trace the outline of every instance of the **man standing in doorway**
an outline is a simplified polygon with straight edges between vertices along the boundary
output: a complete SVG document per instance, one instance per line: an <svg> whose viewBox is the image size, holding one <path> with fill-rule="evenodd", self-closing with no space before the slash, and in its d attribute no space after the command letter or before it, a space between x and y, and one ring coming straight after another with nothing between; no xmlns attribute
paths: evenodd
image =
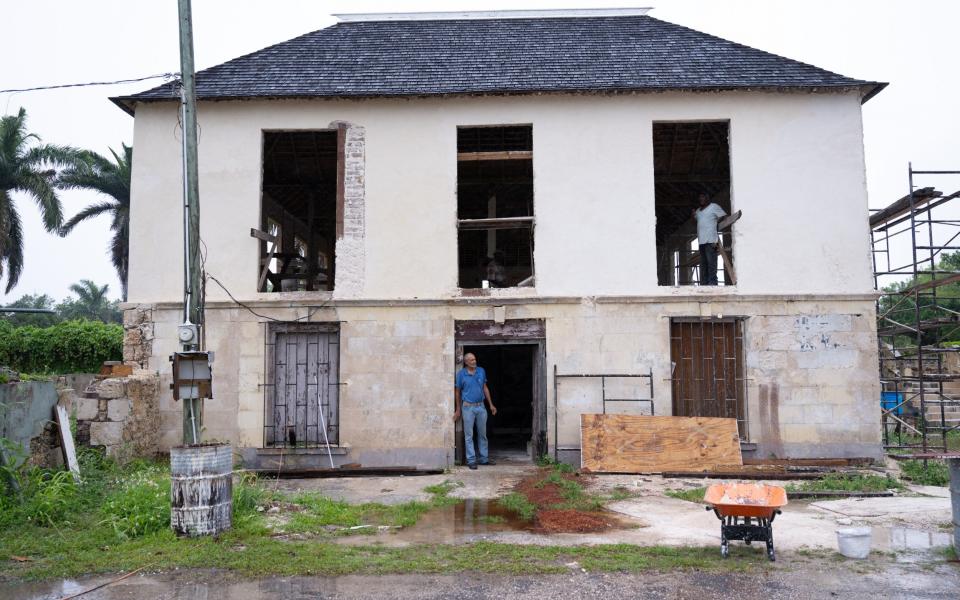
<svg viewBox="0 0 960 600"><path fill-rule="evenodd" d="M492 415L496 415L497 409L493 404L487 382L485 370L477 365L476 356L471 353L466 353L463 358L464 367L458 371L455 381L455 406L454 423L463 416L466 458L470 470L476 470L479 456L479 464L488 465L496 464L488 457L488 443L486 433L487 414L483 404L485 399ZM477 430L478 452L474 447L474 426Z"/></svg>
<svg viewBox="0 0 960 600"><path fill-rule="evenodd" d="M693 216L696 220L700 259L700 285L718 285L717 270L717 246L719 242L718 221L728 214L718 205L710 201L708 194L700 192L698 200L699 207L693 211Z"/></svg>

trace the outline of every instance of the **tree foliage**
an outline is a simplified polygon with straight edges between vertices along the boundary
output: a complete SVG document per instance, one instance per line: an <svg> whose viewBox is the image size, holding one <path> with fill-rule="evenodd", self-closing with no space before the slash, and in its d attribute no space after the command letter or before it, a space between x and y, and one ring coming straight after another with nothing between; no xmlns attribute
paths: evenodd
<svg viewBox="0 0 960 600"><path fill-rule="evenodd" d="M76 298L68 298L57 307L59 313L64 320L85 319L107 322L120 322L122 318L116 301L111 301L108 297L109 285L98 286L92 281L85 279L70 286L71 291L76 294Z"/></svg>
<svg viewBox="0 0 960 600"><path fill-rule="evenodd" d="M19 313L5 312L0 305L0 321L5 321L15 326L32 325L39 327L47 327L65 321L83 319L113 323L122 323L122 314L119 308L119 302L108 298L109 284L99 286L93 282L85 279L69 287L75 295L67 298L59 304L54 304L54 299L47 295L36 295L26 294L15 301L6 305L6 307L51 309L56 311L52 314Z"/></svg>
<svg viewBox="0 0 960 600"><path fill-rule="evenodd" d="M919 299L919 316L921 321L937 321L944 324L939 327L929 328L924 332L922 342L925 346L960 339L960 282L921 290L917 297L909 292L903 292L933 279L931 272L924 272L913 278L891 284L882 288L884 294L879 301L879 314L887 318L880 321L880 328L891 325L891 321L912 327L917 319L917 308ZM936 265L937 279L942 279L952 273L960 273L960 252L944 253ZM910 344L915 343L900 335L898 343Z"/></svg>
<svg viewBox="0 0 960 600"><path fill-rule="evenodd" d="M64 168L84 162L83 153L72 147L42 144L38 135L28 133L26 126L26 111L21 107L17 115L10 115L0 118L0 277L7 276L6 292L12 290L19 280L24 264L22 222L12 194L19 192L25 194L37 203L45 229L51 232L59 231L63 221L61 202L56 193L57 179L57 169Z"/></svg>
<svg viewBox="0 0 960 600"><path fill-rule="evenodd" d="M121 282L123 299L126 299L127 291L129 245L130 182L132 162L132 147L123 144L120 155L111 148L112 159L91 151L84 152L82 161L64 170L59 176L57 182L58 186L64 189L89 189L106 196L106 200L86 207L67 221L60 230L60 234L64 236L68 234L81 222L105 214L110 215L112 236L108 247L111 259Z"/></svg>
<svg viewBox="0 0 960 600"><path fill-rule="evenodd" d="M62 321L62 317L57 312L51 313L4 313L0 307L0 319L5 321L15 326L31 325L39 327L47 327ZM40 295L25 294L17 300L6 305L6 307L17 308L29 308L49 310L55 310L55 300L46 294Z"/></svg>

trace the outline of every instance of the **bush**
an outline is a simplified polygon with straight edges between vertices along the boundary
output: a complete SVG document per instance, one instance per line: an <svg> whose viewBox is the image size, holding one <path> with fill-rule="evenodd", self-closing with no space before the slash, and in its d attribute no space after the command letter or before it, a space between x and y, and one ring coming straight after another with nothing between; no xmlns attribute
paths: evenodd
<svg viewBox="0 0 960 600"><path fill-rule="evenodd" d="M123 330L122 325L79 320L66 322L44 328L29 326L15 327L6 322L0 321L0 363L22 372L62 373L75 372L97 372L104 361L118 361L122 359Z"/></svg>

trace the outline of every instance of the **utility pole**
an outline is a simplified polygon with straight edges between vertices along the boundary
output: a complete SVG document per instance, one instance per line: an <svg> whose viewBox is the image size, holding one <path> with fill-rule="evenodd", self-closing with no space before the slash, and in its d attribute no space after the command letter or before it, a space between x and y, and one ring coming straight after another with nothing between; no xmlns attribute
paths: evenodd
<svg viewBox="0 0 960 600"><path fill-rule="evenodd" d="M184 200L184 322L178 333L184 352L200 351L200 327L203 321L201 311L201 278L199 244L199 197L198 184L196 106L191 0L178 0L181 74L181 106ZM183 398L183 434L185 444L199 444L201 427L201 400L199 392L191 395L196 397Z"/></svg>

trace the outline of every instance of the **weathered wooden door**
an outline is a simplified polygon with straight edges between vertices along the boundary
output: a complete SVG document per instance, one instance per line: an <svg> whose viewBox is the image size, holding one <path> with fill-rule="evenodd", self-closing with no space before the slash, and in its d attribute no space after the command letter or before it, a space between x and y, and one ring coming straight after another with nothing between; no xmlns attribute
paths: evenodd
<svg viewBox="0 0 960 600"><path fill-rule="evenodd" d="M332 445L339 444L339 327L335 324L313 323L277 323L270 326L268 333L267 355L268 369L267 412L265 420L266 445L290 447L318 447L328 442ZM324 425L328 434L324 438Z"/></svg>
<svg viewBox="0 0 960 600"><path fill-rule="evenodd" d="M674 416L737 418L741 438L746 438L745 383L743 353L743 320L727 319L671 319L672 401Z"/></svg>

